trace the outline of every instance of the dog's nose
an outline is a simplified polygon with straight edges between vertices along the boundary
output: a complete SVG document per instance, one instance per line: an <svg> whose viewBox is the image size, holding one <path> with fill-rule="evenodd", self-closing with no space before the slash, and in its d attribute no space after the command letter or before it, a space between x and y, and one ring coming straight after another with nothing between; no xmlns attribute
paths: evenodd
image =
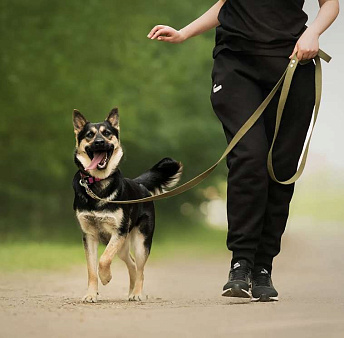
<svg viewBox="0 0 344 338"><path fill-rule="evenodd" d="M99 139L95 139L94 143L96 147L101 147L105 145L105 140L101 138L97 138Z"/></svg>

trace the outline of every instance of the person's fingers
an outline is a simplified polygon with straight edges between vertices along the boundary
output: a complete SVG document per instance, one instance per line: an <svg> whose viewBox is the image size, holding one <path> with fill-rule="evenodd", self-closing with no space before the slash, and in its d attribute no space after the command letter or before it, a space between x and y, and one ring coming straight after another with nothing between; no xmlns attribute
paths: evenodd
<svg viewBox="0 0 344 338"><path fill-rule="evenodd" d="M151 30L147 35L148 38L150 38L152 34L156 31L157 28L158 30L157 26L154 26Z"/></svg>
<svg viewBox="0 0 344 338"><path fill-rule="evenodd" d="M318 53L318 52L313 50L307 49L308 50L304 50L302 54L302 59L305 60L309 60L315 57Z"/></svg>
<svg viewBox="0 0 344 338"><path fill-rule="evenodd" d="M297 53L297 57L299 61L302 60L303 56L303 54L300 49L299 51L298 49Z"/></svg>
<svg viewBox="0 0 344 338"><path fill-rule="evenodd" d="M154 26L147 36L149 38L151 38L154 34L154 33L160 29L164 28L166 26L162 25L157 25L155 26Z"/></svg>
<svg viewBox="0 0 344 338"><path fill-rule="evenodd" d="M162 28L160 25L155 26L152 30L151 30L147 36L149 38L151 38L155 33L157 31Z"/></svg>
<svg viewBox="0 0 344 338"><path fill-rule="evenodd" d="M307 51L302 54L302 58L303 60L307 60L311 58L310 56L310 52Z"/></svg>
<svg viewBox="0 0 344 338"><path fill-rule="evenodd" d="M154 39L161 35L163 29L159 29L155 31L150 38L150 39Z"/></svg>
<svg viewBox="0 0 344 338"><path fill-rule="evenodd" d="M156 39L160 41L171 42L175 42L174 39L174 37L168 36L160 36Z"/></svg>
<svg viewBox="0 0 344 338"><path fill-rule="evenodd" d="M155 32L151 38L151 39L155 39L159 36L163 35L167 35L171 34L171 30L167 28L162 28Z"/></svg>
<svg viewBox="0 0 344 338"><path fill-rule="evenodd" d="M312 59L315 52L314 50L308 49L303 53L303 59Z"/></svg>

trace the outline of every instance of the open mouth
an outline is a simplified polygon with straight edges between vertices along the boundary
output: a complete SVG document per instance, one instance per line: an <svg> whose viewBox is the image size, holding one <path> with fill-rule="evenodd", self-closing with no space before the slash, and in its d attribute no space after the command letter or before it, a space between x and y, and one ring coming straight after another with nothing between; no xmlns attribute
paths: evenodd
<svg viewBox="0 0 344 338"><path fill-rule="evenodd" d="M84 169L86 170L90 170L95 169L102 170L106 168L114 150L115 149L103 150L91 151L90 149L86 149L86 151L91 160L91 163Z"/></svg>

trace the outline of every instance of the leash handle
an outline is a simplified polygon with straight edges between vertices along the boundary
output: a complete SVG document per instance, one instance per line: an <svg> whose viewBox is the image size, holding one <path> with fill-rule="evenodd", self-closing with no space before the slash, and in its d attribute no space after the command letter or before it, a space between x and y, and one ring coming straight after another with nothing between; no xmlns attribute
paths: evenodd
<svg viewBox="0 0 344 338"><path fill-rule="evenodd" d="M280 181L276 178L273 167L272 156L273 147L276 139L281 121L284 108L288 95L292 80L293 75L298 64L304 65L312 61L310 60L303 60L299 61L295 53L291 61L288 66L288 70L283 85L279 101L277 110L275 130L273 140L268 155L267 165L270 176L274 181L285 185L293 183L300 177L305 167L307 157L310 144L310 142L315 125L318 115L320 105L322 89L322 71L320 57L326 62L329 63L332 58L326 53L319 48L318 53L314 58L315 62L315 93L314 118L310 133L299 168L293 176L289 179L284 181Z"/></svg>
<svg viewBox="0 0 344 338"><path fill-rule="evenodd" d="M209 168L200 174L183 184L173 189L158 195L133 200L119 201L109 201L98 196L90 189L86 182L80 179L80 185L84 187L89 196L95 199L109 203L122 204L130 204L158 200L174 196L182 193L192 188L197 185L210 175L217 166L234 147L259 118L283 82L281 94L277 110L275 131L273 141L269 151L267 163L268 167L268 172L273 180L281 184L290 184L296 181L301 175L304 168L308 152L311 137L315 124L320 104L321 94L321 85L322 79L320 58L330 63L331 57L319 48L318 55L314 58L316 63L315 79L316 85L316 94L314 118L313 124L310 136L306 146L299 170L296 173L293 177L286 181L278 181L273 171L272 156L272 151L275 140L277 136L284 107L288 94L294 72L299 62L295 54L289 63L286 69L279 80L269 94L245 123L234 136L221 156L218 161Z"/></svg>
<svg viewBox="0 0 344 338"><path fill-rule="evenodd" d="M304 170L309 148L311 138L317 118L320 105L321 94L322 88L321 65L320 59L318 55L314 59L316 64L315 75L315 88L316 92L315 97L315 104L314 117L312 126L311 130L305 149L299 168L293 176L289 179L284 181L280 181L276 178L273 167L272 158L272 153L274 144L277 137L278 132L280 125L285 104L287 99L290 87L293 76L298 63L299 63L297 57L293 57L291 63L287 66L291 69L287 73L284 81L279 101L277 110L275 130L273 140L268 154L268 158L267 165L270 176L274 181L285 185L294 183L301 175Z"/></svg>

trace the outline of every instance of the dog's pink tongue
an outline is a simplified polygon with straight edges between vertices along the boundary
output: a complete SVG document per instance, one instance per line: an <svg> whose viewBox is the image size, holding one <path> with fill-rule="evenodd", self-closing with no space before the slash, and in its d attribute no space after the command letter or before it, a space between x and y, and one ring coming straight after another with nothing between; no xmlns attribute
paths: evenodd
<svg viewBox="0 0 344 338"><path fill-rule="evenodd" d="M101 162L106 155L106 152L103 152L99 153L95 153L93 158L89 166L86 168L84 169L87 170L96 169L98 164Z"/></svg>

